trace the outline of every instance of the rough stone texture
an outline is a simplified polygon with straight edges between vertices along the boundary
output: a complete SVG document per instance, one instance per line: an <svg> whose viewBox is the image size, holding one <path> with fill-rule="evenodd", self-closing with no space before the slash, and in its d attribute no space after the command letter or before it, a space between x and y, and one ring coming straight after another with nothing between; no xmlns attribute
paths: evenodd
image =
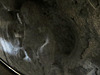
<svg viewBox="0 0 100 75"><path fill-rule="evenodd" d="M100 46L100 25L99 27L100 21L100 1L98 0L29 0L0 0L1 4L0 5L0 37L5 39L5 40L9 41L15 46L19 43L15 41L16 39L21 43L17 46L21 47L18 54L16 55L15 56L5 52L3 56L4 49L0 48L1 52L2 51L0 55L1 57L2 58L14 68L26 75L100 75ZM24 60L25 56L25 50L29 57L30 57L31 61L26 61Z"/></svg>

